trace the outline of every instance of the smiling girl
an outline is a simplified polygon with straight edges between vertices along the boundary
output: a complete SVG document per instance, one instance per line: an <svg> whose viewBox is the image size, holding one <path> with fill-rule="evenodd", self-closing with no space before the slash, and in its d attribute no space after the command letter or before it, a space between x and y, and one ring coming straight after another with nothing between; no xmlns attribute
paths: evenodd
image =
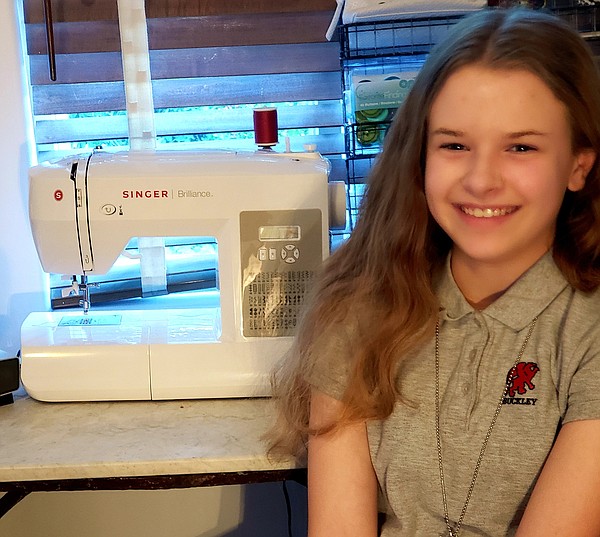
<svg viewBox="0 0 600 537"><path fill-rule="evenodd" d="M369 181L358 224L349 240L327 261L292 352L277 373L274 391L280 415L272 436L272 451L300 454L307 443L309 486L309 537L438 536L600 536L600 232L600 179L596 156L600 150L600 81L591 53L578 34L553 16L525 9L481 11L461 21L433 51L393 123Z"/></svg>

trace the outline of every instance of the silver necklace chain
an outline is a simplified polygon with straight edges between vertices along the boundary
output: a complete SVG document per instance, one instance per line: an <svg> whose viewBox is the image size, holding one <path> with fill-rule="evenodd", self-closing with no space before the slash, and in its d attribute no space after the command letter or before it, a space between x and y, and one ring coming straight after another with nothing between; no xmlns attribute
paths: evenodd
<svg viewBox="0 0 600 537"><path fill-rule="evenodd" d="M445 483L443 465L440 425L440 381L439 377L440 347L440 324L438 319L436 324L435 341L435 401L436 421L435 426L441 490L444 513L444 517L447 529L447 537L458 537L475 485L487 446L505 398L509 388L509 382L508 377L501 396L498 402L490 424L484 438L469 486L464 504L458 520L453 529L449 519ZM518 355L513 365L509 371L513 371L521 360L538 318L536 316L531 323Z"/></svg>

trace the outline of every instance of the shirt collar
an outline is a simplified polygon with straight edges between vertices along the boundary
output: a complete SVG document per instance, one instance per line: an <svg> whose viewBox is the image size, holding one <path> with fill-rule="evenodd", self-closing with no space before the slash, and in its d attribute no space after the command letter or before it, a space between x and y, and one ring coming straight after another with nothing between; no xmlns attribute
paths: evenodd
<svg viewBox="0 0 600 537"><path fill-rule="evenodd" d="M553 260L552 253L548 252L511 285L503 295L482 311L482 313L495 319L515 330L522 330L551 303L561 291L569 285ZM474 309L465 299L455 282L451 272L449 255L437 286L437 291L442 309L441 318L448 321L456 321L467 315L474 313Z"/></svg>

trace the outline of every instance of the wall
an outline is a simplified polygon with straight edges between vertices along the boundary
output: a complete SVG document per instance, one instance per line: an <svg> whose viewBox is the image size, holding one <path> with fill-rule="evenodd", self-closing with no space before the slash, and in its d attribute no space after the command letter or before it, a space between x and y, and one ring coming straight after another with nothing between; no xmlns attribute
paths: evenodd
<svg viewBox="0 0 600 537"><path fill-rule="evenodd" d="M282 485L278 483L244 486L238 486L169 491L35 493L26 498L0 520L0 534L15 537L187 537L280 537L287 534L287 520ZM29 311L46 309L45 277L41 270L30 234L27 216L27 169L31 161L28 151L29 111L24 89L16 5L20 0L6 3L0 22L0 71L2 75L2 98L0 102L0 165L1 175L0 220L0 349L10 356L19 350L19 327ZM304 488L291 482L290 491L294 507L295 527L294 537L305 535L306 505Z"/></svg>
<svg viewBox="0 0 600 537"><path fill-rule="evenodd" d="M0 520L0 535L15 537L252 537L282 537L288 535L284 495L280 482L245 486L235 486L166 491L84 492L35 493L24 499ZM293 537L306 536L306 507L304 487L290 482L289 489L293 507Z"/></svg>
<svg viewBox="0 0 600 537"><path fill-rule="evenodd" d="M45 308L44 283L45 279L35 252L27 218L28 193L27 188L27 169L30 163L27 140L29 131L28 116L28 101L24 95L21 73L23 73L14 3L9 1L0 20L0 43L3 52L0 56L0 71L2 75L2 97L0 101L0 162L1 175L0 216L0 312L0 349L13 356L19 348L19 328L23 320L31 310Z"/></svg>

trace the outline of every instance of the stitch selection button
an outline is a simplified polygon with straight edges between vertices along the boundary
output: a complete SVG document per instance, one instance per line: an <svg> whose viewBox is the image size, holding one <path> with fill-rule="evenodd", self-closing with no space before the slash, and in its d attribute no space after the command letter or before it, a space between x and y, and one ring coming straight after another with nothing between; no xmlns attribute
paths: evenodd
<svg viewBox="0 0 600 537"><path fill-rule="evenodd" d="M300 256L299 249L295 245L291 244L286 244L281 250L281 259L285 261L286 263L290 264L295 262Z"/></svg>

